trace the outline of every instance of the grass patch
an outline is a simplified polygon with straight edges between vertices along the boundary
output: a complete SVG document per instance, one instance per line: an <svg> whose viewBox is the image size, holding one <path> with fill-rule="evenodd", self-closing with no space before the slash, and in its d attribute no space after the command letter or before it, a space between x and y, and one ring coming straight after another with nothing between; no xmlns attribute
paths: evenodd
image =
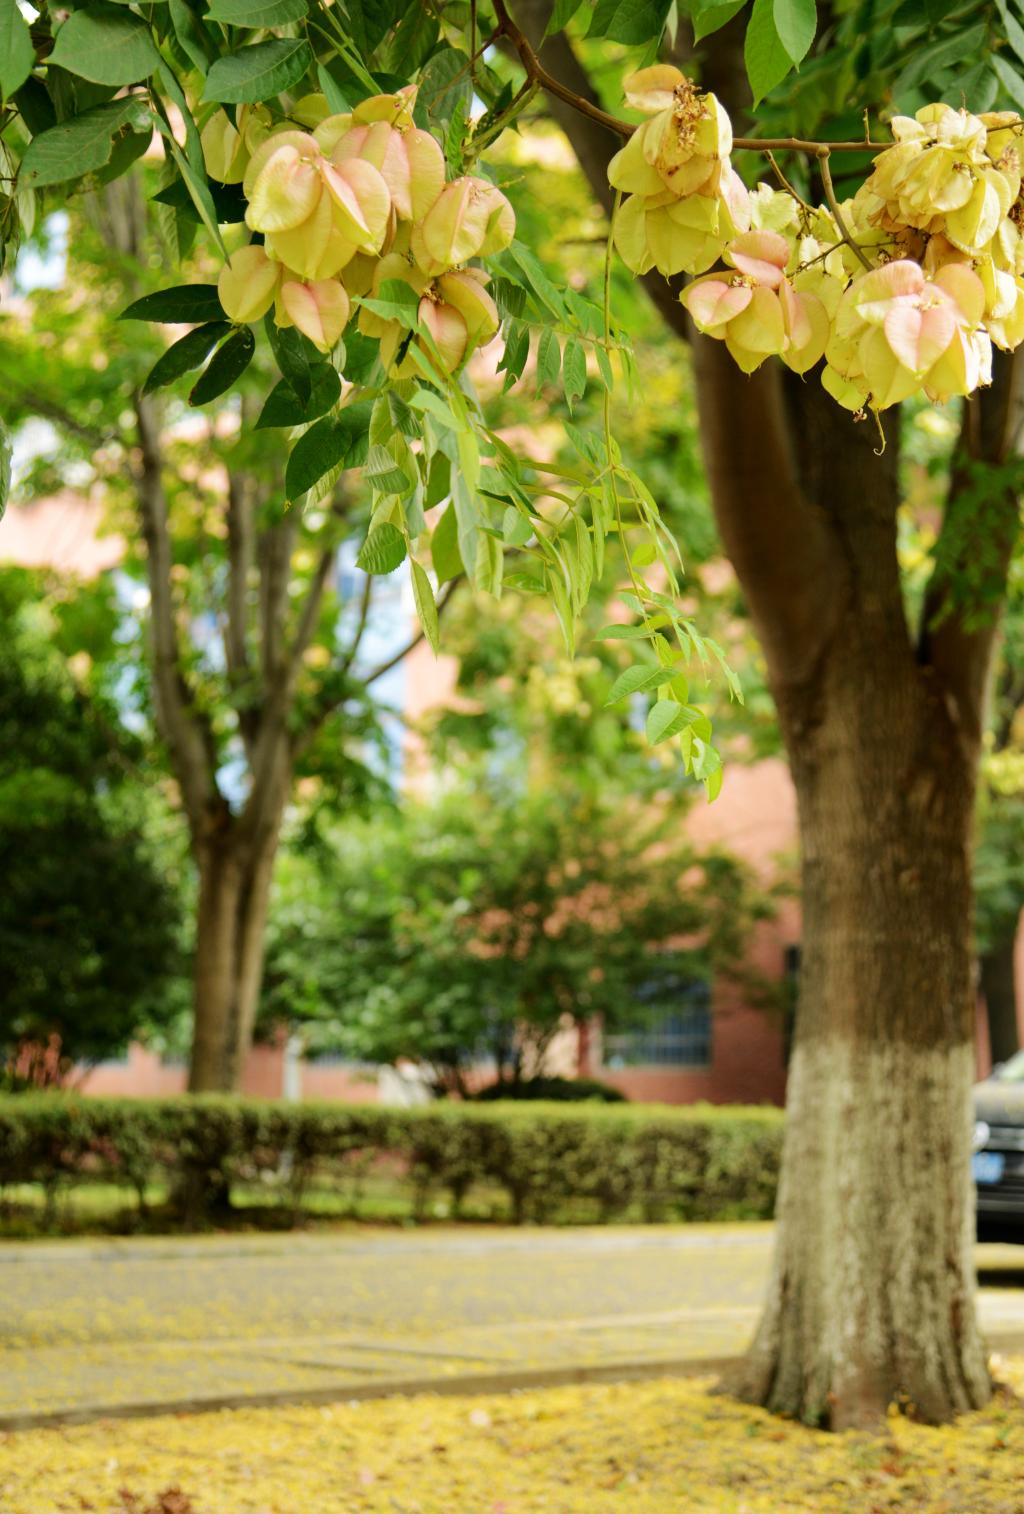
<svg viewBox="0 0 1024 1514"><path fill-rule="evenodd" d="M763 1514L908 1514L1019 1514L1024 1505L1020 1467L1024 1453L1024 1407L1005 1389L986 1410L936 1430L893 1417L881 1433L833 1435L812 1431L712 1394L710 1380L691 1379L553 1389L479 1398L416 1397L340 1405L228 1411L0 1435L0 1507L8 1514L90 1509L117 1514L407 1514ZM1024 1388L1024 1360L1001 1364L1000 1373L1012 1387Z"/></svg>

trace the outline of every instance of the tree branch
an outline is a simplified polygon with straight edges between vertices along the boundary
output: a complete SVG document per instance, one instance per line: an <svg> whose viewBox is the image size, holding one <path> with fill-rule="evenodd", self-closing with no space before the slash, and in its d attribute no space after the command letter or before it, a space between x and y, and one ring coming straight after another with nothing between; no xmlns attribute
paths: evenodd
<svg viewBox="0 0 1024 1514"><path fill-rule="evenodd" d="M201 833L211 800L217 795L215 749L211 731L197 710L183 671L172 596L172 555L166 498L163 487L159 432L150 401L138 394L133 399L140 459L135 471L136 490L146 547L146 564L150 599L154 676L154 697L158 725L170 752L172 766L194 834Z"/></svg>
<svg viewBox="0 0 1024 1514"><path fill-rule="evenodd" d="M283 652L283 637L291 559L298 522L296 513L291 511L268 527L260 534L258 545L260 584L261 664L264 680L269 684L276 674Z"/></svg>
<svg viewBox="0 0 1024 1514"><path fill-rule="evenodd" d="M986 493L984 469L1006 469L1020 453L1024 418L1024 364L1019 355L995 354L992 385L975 393L965 403L958 455L952 470L943 521L935 549L935 567L925 595L918 649L919 661L935 670L954 705L962 733L973 744L980 740L984 719L985 689L1012 552L1020 530L1020 474L1014 469L992 478Z"/></svg>

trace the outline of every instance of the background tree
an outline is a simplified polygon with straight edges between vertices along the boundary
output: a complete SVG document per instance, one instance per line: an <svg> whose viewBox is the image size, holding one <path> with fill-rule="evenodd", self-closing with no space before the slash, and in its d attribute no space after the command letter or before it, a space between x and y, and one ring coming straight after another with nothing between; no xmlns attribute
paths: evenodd
<svg viewBox="0 0 1024 1514"><path fill-rule="evenodd" d="M258 412L249 393L205 413L197 426L179 400L164 405L143 390L143 380L161 346L145 333L130 340L115 319L143 277L166 277L165 253L151 230L137 185L131 179L110 188L73 220L67 277L58 290L38 289L6 323L0 370L12 420L42 414L56 427L58 447L41 456L22 487L30 492L64 484L102 488L127 541L123 574L146 585L145 660L134 663L145 684L134 695L141 711L150 712L187 822L198 880L194 943L194 1025L189 1085L194 1090L235 1088L251 1038L261 976L268 893L285 809L297 777L312 772L345 802L363 798L375 784L363 762L377 740L368 692L393 662L391 655L375 666L358 662L371 615L374 579L349 572L342 604L339 557L365 524L358 502L334 488L300 513L283 498L283 458L276 430L254 428Z"/></svg>
<svg viewBox="0 0 1024 1514"><path fill-rule="evenodd" d="M144 826L146 801L137 778L138 744L119 723L117 710L74 684L58 651L62 627L41 603L36 576L7 570L0 575L0 859L4 880L0 909L0 1044L15 1070L30 1079L46 1065L51 1077L77 1062L94 1062L124 1050L131 1036L166 1025L174 1012L182 971L180 896L162 866Z"/></svg>

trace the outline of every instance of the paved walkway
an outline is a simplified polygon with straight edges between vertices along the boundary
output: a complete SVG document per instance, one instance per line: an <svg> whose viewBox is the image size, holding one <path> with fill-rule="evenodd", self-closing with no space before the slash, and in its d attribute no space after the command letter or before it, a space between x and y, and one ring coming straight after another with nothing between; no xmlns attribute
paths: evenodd
<svg viewBox="0 0 1024 1514"><path fill-rule="evenodd" d="M522 1231L389 1232L0 1245L0 1429L48 1421L271 1401L351 1398L417 1389L460 1390L684 1369L742 1352L755 1323L770 1256L770 1225ZM1024 1348L1024 1248L980 1247L983 1322L992 1345Z"/></svg>

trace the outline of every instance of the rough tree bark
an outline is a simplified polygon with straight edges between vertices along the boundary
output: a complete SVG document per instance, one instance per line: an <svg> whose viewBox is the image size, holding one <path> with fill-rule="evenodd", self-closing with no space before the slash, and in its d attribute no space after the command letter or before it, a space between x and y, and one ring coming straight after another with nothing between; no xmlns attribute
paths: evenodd
<svg viewBox="0 0 1024 1514"><path fill-rule="evenodd" d="M800 383L773 361L747 380L719 343L693 336L663 282L652 293L671 330L692 340L701 433L715 516L761 640L797 792L803 864L803 958L772 1281L756 1342L734 1385L743 1396L808 1421L843 1426L875 1422L894 1400L935 1421L984 1402L991 1390L974 1308L973 1201L969 1172L973 1025L970 840L984 691L995 627L964 614L955 592L957 558L976 543L962 523L977 502L954 476L943 525L946 568L932 580L919 635L908 626L896 556L897 420L890 418L888 448L877 456L877 433L834 406L812 376ZM998 466L1016 447L1020 416L1020 365L1001 362L994 387L967 405L962 445L972 457ZM998 483L981 521L991 575L985 602L998 602L1018 521L1017 499ZM558 100L550 106L572 142L597 198L610 204L603 168L618 142ZM742 30L734 24L711 39L704 75L735 114L742 110ZM596 98L566 38L546 43L541 56L552 73L581 93ZM538 45L547 5L521 0L519 22Z"/></svg>

